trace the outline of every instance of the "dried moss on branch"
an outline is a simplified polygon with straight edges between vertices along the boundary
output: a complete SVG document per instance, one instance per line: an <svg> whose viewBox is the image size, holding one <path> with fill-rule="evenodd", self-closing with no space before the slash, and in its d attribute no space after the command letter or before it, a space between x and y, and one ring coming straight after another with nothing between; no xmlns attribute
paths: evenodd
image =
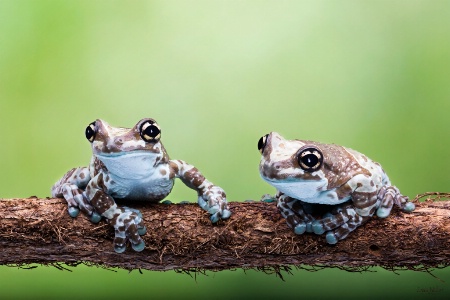
<svg viewBox="0 0 450 300"><path fill-rule="evenodd" d="M65 200L59 199L4 199L0 201L0 264L22 264L35 263L50 264L58 262L73 264L84 262L128 269L168 270L177 269L204 269L215 270L239 268L262 268L304 264L313 266L356 267L381 266L389 268L414 268L418 266L433 267L450 265L450 201L434 201L416 202L416 210L409 215L394 209L390 217L381 219L375 217L344 240L333 246L327 244L323 236L308 234L297 236L286 226L285 220L281 218L274 203L255 202L245 203L231 202L230 207L233 214L229 220L213 225L208 218L208 214L199 208L197 204L164 204L124 203L142 211L148 232L143 236L146 243L145 251L137 253L129 249L123 254L115 253L112 246L113 230L103 222L93 225L83 215L73 219L67 215ZM440 198L449 195L436 193L423 194Z"/></svg>

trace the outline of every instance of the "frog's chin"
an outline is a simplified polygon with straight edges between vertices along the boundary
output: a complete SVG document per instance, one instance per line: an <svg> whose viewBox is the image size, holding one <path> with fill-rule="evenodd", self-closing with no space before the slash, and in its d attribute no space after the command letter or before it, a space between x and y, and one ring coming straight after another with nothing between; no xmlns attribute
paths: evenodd
<svg viewBox="0 0 450 300"><path fill-rule="evenodd" d="M293 178L290 178L286 180L277 180L266 178L262 176L263 179L279 191L292 198L300 200L305 202L317 204L339 204L348 201L349 197L339 199L335 189L327 190L328 184L328 180L324 178L317 180L305 180Z"/></svg>
<svg viewBox="0 0 450 300"><path fill-rule="evenodd" d="M147 151L132 151L109 154L99 153L94 156L102 162L108 170L108 174L122 178L135 179L142 178L151 175L155 170L157 162L161 159L161 154Z"/></svg>

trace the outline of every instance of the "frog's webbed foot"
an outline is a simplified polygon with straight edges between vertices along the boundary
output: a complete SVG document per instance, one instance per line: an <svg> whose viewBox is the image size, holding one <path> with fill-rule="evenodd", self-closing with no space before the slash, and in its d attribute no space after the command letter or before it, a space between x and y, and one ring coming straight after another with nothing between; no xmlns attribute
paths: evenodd
<svg viewBox="0 0 450 300"><path fill-rule="evenodd" d="M171 169L176 177L178 177L189 187L196 190L198 193L198 203L201 208L207 211L211 214L210 219L212 223L216 223L221 219L228 219L231 215L227 202L225 193L223 189L215 185L204 177L197 168L181 160L171 160L169 163Z"/></svg>
<svg viewBox="0 0 450 300"><path fill-rule="evenodd" d="M326 237L326 241L330 244L335 244L339 241L347 237L349 233L353 231L360 226L370 219L370 216L362 216L358 214L352 204L345 204L336 206L331 213L325 214L323 218L314 221L312 225L313 232L320 235L327 231Z"/></svg>
<svg viewBox="0 0 450 300"><path fill-rule="evenodd" d="M394 204L400 207L403 211L407 212L411 212L415 209L415 205L411 202L409 202L409 198L407 196L403 196L398 189L394 186L386 186L388 187L383 186L380 190L378 194L378 198L380 202L380 206L377 210L377 216L381 218L385 218L389 215Z"/></svg>
<svg viewBox="0 0 450 300"><path fill-rule="evenodd" d="M231 215L231 211L229 210L225 192L224 193L223 189L217 186L211 186L204 194L200 194L198 198L198 203L201 208L207 211L211 214L210 219L212 223L216 223L221 219L228 219Z"/></svg>
<svg viewBox="0 0 450 300"><path fill-rule="evenodd" d="M287 225L294 230L295 233L299 235L308 232L312 232L312 223L314 219L310 214L305 212L304 202L292 198L283 194L277 194L277 206L281 214L286 220Z"/></svg>
<svg viewBox="0 0 450 300"><path fill-rule="evenodd" d="M143 223L142 215L139 210L133 209L126 207L120 208L112 207L112 210L115 210L111 219L108 219L108 223L114 227L115 231L114 246L114 250L118 253L123 253L126 249L127 241L129 240L133 249L138 252L142 251L145 247L145 243L140 236L146 233L146 229Z"/></svg>
<svg viewBox="0 0 450 300"><path fill-rule="evenodd" d="M90 200L91 205L104 217L109 224L114 227L115 232L114 245L114 250L118 253L123 253L126 249L127 243L129 240L134 251L141 251L145 248L145 244L140 235L145 234L146 230L143 221L142 215L139 210L133 209L126 207L119 207L111 196L98 187L103 183L102 172L90 181L86 189L86 195Z"/></svg>

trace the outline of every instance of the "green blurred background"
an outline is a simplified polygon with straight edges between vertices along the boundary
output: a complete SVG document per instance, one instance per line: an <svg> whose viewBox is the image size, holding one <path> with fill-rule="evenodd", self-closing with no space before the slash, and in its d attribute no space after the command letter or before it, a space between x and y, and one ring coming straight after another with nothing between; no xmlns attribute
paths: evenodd
<svg viewBox="0 0 450 300"><path fill-rule="evenodd" d="M340 144L356 149L381 163L393 182L409 197L428 191L449 191L450 65L450 1L99 1L0 1L0 132L1 136L0 175L0 198L48 196L51 185L70 168L89 164L90 148L83 131L89 122L101 117L116 126L130 127L143 117L154 117L163 129L162 140L171 157L185 160L195 165L212 181L226 189L229 201L256 199L275 190L260 180L257 167L260 158L256 145L261 135L275 130L290 139L308 139ZM347 299L396 296L440 299L450 295L450 268L433 272L441 281L427 274L409 271L396 274L377 268L363 274L334 270L314 272L295 271L283 281L275 277L252 271L209 272L194 278L172 272L113 272L97 268L79 267L67 272L45 267L29 270L0 267L0 298L76 298L129 297L136 299L153 297L177 298L286 297L327 298L346 295ZM168 199L195 201L195 193L179 182Z"/></svg>

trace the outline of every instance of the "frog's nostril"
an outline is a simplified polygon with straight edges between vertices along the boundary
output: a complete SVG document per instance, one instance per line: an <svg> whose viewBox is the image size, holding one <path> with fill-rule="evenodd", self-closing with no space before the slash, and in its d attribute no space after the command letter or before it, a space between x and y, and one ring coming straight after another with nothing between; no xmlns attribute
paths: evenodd
<svg viewBox="0 0 450 300"><path fill-rule="evenodd" d="M280 170L282 167L280 163L275 163L274 166L276 170Z"/></svg>

